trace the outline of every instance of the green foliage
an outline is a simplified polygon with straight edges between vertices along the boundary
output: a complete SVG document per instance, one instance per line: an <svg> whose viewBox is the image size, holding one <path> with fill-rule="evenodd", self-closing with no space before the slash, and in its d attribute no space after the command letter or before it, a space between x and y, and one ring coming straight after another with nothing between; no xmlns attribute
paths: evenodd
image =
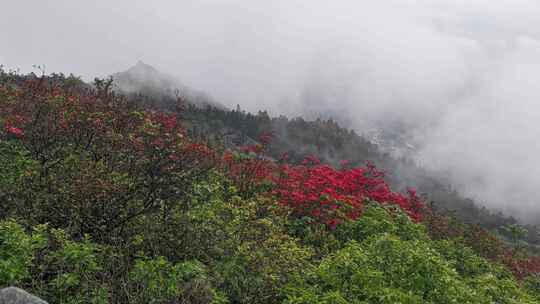
<svg viewBox="0 0 540 304"><path fill-rule="evenodd" d="M501 279L492 274L485 274L466 281L476 292L476 296L475 300L479 303L493 303L493 302L505 304L537 303L529 294L525 293L515 281L511 278L505 278Z"/></svg>
<svg viewBox="0 0 540 304"><path fill-rule="evenodd" d="M377 238L372 238L364 244L366 248L353 240L345 248L324 259L313 274L311 279L301 280L287 290L288 299L287 303L310 303L314 299L323 303L333 303L324 299L331 299L339 295L343 302L364 303L453 303L465 303L468 291L457 279L457 275L439 258L430 251L424 252L426 248L417 243L410 243L404 242L395 237L384 234Z"/></svg>
<svg viewBox="0 0 540 304"><path fill-rule="evenodd" d="M525 236L526 236L528 231L523 227L519 225L515 224L510 224L512 225L507 225L502 227L502 229L506 231L510 236L511 237L511 241L515 249L516 250L520 250L522 246L521 242Z"/></svg>
<svg viewBox="0 0 540 304"><path fill-rule="evenodd" d="M434 247L452 266L462 277L472 277L495 271L500 272L504 272L501 266L500 269L496 269L496 267L483 258L479 257L471 248L467 247L457 240L442 240L440 241L434 242Z"/></svg>
<svg viewBox="0 0 540 304"><path fill-rule="evenodd" d="M540 275L537 274L529 277L525 279L524 283L524 287L527 292L537 301L540 302Z"/></svg>
<svg viewBox="0 0 540 304"><path fill-rule="evenodd" d="M405 240L426 240L428 237L425 231L425 226L414 224L408 216L399 208L395 206L382 206L376 203L371 202L365 207L362 215L358 220L347 222L343 225L338 226L335 233L342 242L346 242L350 240L362 241L373 236L385 233L396 235Z"/></svg>
<svg viewBox="0 0 540 304"><path fill-rule="evenodd" d="M35 168L36 162L31 159L25 149L15 141L10 141L0 140L0 184L3 189L7 189L9 187L13 187L20 183L23 176L30 173Z"/></svg>
<svg viewBox="0 0 540 304"><path fill-rule="evenodd" d="M530 296L521 289L509 272L475 255L472 250L462 245L448 241L435 242L430 240L420 225L401 219L398 213L391 212L383 207L370 206L357 222L348 224L353 237L343 248L323 258L320 264L306 276L299 276L283 290L287 297L286 303L518 303L533 303ZM343 230L340 235L346 235Z"/></svg>
<svg viewBox="0 0 540 304"><path fill-rule="evenodd" d="M163 257L158 257L153 259L141 259L136 261L133 269L130 274L131 291L129 295L130 299L130 303L169 303L173 302L186 303L214 303L216 304L227 303L226 298L219 294L211 287L205 266L196 261L189 261L181 263L173 264L168 261Z"/></svg>
<svg viewBox="0 0 540 304"><path fill-rule="evenodd" d="M343 240L339 240L345 236L339 234L352 235L356 233L354 232L348 233L345 227L352 222L344 222L342 228L341 224L336 231L330 231L326 225L316 222L309 217L296 218L296 217L289 221L288 226L289 233L299 238L299 241L306 246L311 247L315 252L314 256L317 260L343 247Z"/></svg>
<svg viewBox="0 0 540 304"><path fill-rule="evenodd" d="M98 259L99 247L88 240L77 242L68 239L67 235L61 230L50 230L45 226L38 226L30 232L26 232L21 224L9 220L0 222L0 286L17 285L27 286L37 293L46 297L52 302L65 303L107 303L107 291L101 287L98 275L103 269Z"/></svg>
<svg viewBox="0 0 540 304"><path fill-rule="evenodd" d="M34 174L39 167L36 161L31 158L28 151L21 145L15 141L0 139L0 201L3 201L0 205L0 217L4 217L5 215L9 214L17 207L15 203L17 195L25 190L24 179L28 176Z"/></svg>
<svg viewBox="0 0 540 304"><path fill-rule="evenodd" d="M257 197L247 200L232 195L229 201L222 201L225 195L219 191L213 191L211 196L206 191L206 202L193 207L188 213L190 233L186 234L198 237L188 242L194 255L205 254L201 258L212 259L211 263L216 263L215 271L219 281L219 286L233 303L274 303L278 301L279 289L287 282L292 273L299 273L309 266L309 259L312 254L312 250L299 244L297 239L287 234L286 227L286 217L283 210L275 205L272 201L262 197ZM226 183L225 179L221 177L221 182L214 181L214 185L205 183L199 186L200 190L209 188L216 190L216 184Z"/></svg>
<svg viewBox="0 0 540 304"><path fill-rule="evenodd" d="M68 235L64 231L54 229L50 231L50 242L55 243L45 255L43 264L39 267L41 272L53 274L47 281L50 290L49 297L56 300L61 303L83 303L87 302L96 303L107 303L108 291L106 286L102 286L100 275L104 270L104 262L101 247L91 242L89 238L77 242L70 240Z"/></svg>
<svg viewBox="0 0 540 304"><path fill-rule="evenodd" d="M266 197L252 197L246 200L239 197L236 189L229 180L217 172L213 172L203 180L193 184L190 193L190 198L186 203L166 206L154 216L147 215L139 219L133 227L129 251L139 256L162 256L171 261L198 260L206 266L213 285L233 303L280 303L280 289L289 281L292 274L302 272L309 267L313 250L301 244L298 239L288 234L287 226L288 222L287 211L276 205L274 201Z"/></svg>
<svg viewBox="0 0 540 304"><path fill-rule="evenodd" d="M34 261L36 251L46 246L46 240L41 232L44 228L43 226L37 227L35 233L31 234L27 234L22 226L13 221L9 220L0 222L0 287L18 284L31 277L30 269Z"/></svg>
<svg viewBox="0 0 540 304"><path fill-rule="evenodd" d="M282 286L289 281L292 274L302 273L310 267L309 258L312 254L310 249L302 246L293 238L276 229L271 222L265 219L256 219L247 227L241 227L237 232L239 237L238 242L231 257L223 260L218 266L217 270L223 281L222 287L230 296L231 300L240 303L276 303L279 299L278 294Z"/></svg>

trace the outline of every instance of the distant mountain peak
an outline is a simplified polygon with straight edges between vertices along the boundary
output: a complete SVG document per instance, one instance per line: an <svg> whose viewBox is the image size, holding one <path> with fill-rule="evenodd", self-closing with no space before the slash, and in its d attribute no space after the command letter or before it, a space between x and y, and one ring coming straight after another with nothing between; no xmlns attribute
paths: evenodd
<svg viewBox="0 0 540 304"><path fill-rule="evenodd" d="M220 108L226 108L213 100L210 96L203 92L189 88L176 78L161 71L139 59L136 64L125 71L116 73L112 75L115 85L121 92L129 94L132 93L139 93L160 101L168 100L166 107L172 107L175 101L175 92L180 91L184 96L188 98L188 102L200 106L205 106L209 105Z"/></svg>
<svg viewBox="0 0 540 304"><path fill-rule="evenodd" d="M141 60L138 60L136 64L128 69L126 72L131 73L137 73L142 74L140 73L151 74L156 75L161 74L156 68L150 65L145 63Z"/></svg>

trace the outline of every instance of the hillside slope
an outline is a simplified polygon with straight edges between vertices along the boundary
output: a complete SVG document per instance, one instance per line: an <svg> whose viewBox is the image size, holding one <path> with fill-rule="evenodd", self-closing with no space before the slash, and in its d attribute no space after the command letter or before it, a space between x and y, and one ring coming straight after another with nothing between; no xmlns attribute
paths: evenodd
<svg viewBox="0 0 540 304"><path fill-rule="evenodd" d="M390 186L382 173L372 164L330 166L311 156L298 163L268 158L270 134L265 134L253 145L224 150L191 136L184 126L196 124L184 120L188 113L172 113L144 107L99 85L93 90L80 87L66 78L8 77L2 73L0 77L0 280L0 287L16 285L52 303L329 303L540 303L540 258L527 251L520 242L523 232L519 226L508 226L513 244L507 245L479 226L466 224L429 208L413 189L398 192Z"/></svg>
<svg viewBox="0 0 540 304"><path fill-rule="evenodd" d="M363 165L371 161L386 173L386 179L396 189L404 190L408 187L416 188L426 201L439 211L456 216L459 220L472 224L478 224L485 228L510 239L511 235L502 227L519 223L514 218L486 209L472 199L462 196L441 178L418 166L413 162L405 158L395 158L391 155L381 151L379 147L355 132L341 127L334 120L322 120L308 121L299 117L291 119L282 116L271 118L264 110L256 114L247 113L239 109L230 111L211 108L201 108L189 107L182 115L189 124L188 130L192 136L202 139L217 139L234 134L237 139L246 137L254 139L266 133L273 133L273 138L266 153L274 159L281 159L285 154L291 163L300 163L306 156L315 155L324 163L339 166L342 161L347 161L351 166ZM526 241L534 246L540 244L540 238L537 225L526 225L527 234Z"/></svg>

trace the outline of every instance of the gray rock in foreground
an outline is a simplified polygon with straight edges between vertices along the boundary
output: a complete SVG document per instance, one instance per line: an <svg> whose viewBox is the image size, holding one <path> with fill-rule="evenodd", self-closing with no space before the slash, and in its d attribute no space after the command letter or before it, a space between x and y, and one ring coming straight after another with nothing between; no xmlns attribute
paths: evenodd
<svg viewBox="0 0 540 304"><path fill-rule="evenodd" d="M35 296L34 296L23 290L15 287L8 287L0 290L0 304L48 304L46 302Z"/></svg>

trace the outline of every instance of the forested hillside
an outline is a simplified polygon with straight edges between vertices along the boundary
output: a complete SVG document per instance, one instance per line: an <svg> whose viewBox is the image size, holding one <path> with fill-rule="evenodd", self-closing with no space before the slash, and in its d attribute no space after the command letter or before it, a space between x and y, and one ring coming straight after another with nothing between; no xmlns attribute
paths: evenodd
<svg viewBox="0 0 540 304"><path fill-rule="evenodd" d="M404 190L408 187L414 187L433 208L471 224L478 224L484 228L492 231L507 239L512 237L504 227L518 223L516 219L504 215L499 211L488 210L473 200L463 196L453 188L451 184L439 176L420 167L407 158L395 158L383 152L374 144L361 135L351 130L340 127L335 121L318 119L313 121L308 121L300 117L290 119L283 116L272 118L263 110L256 114L247 113L239 108L229 111L213 108L202 108L188 106L183 112L186 120L190 122L188 130L192 135L201 139L214 138L218 141L225 136L232 134L242 142L242 138L248 137L256 139L263 134L270 132L274 135L266 153L276 159L286 156L289 162L299 163L307 156L316 155L322 162L337 166L344 161L353 166L364 165L370 161L385 172L387 180L394 188ZM534 248L540 243L540 236L537 225L524 225L526 232L525 240Z"/></svg>
<svg viewBox="0 0 540 304"><path fill-rule="evenodd" d="M108 81L97 81L92 89L74 77L40 77L0 74L0 287L15 285L54 303L443 303L540 303L540 258L530 252L522 242L526 231L510 221L476 209L476 217L495 218L493 227L505 226L507 241L503 241L484 228L439 211L408 185L407 174L391 172L412 164L380 154L374 145L331 121L273 118L262 112L255 116L245 112L193 107L178 99L170 111L142 99L128 98L113 92ZM436 190L426 197L447 196L446 207L472 204L426 177L424 183ZM413 177L420 181L421 169Z"/></svg>
<svg viewBox="0 0 540 304"><path fill-rule="evenodd" d="M286 155L288 162L299 163L308 156L317 156L322 162L336 166L345 161L352 165L364 165L370 161L386 173L386 179L395 189L404 190L408 187L414 187L428 204L433 208L471 224L476 224L495 233L507 241L511 241L512 235L503 227L519 223L515 218L503 215L500 211L487 209L477 202L460 194L443 176L423 169L407 158L396 158L386 153L363 135L342 127L333 119L320 119L309 121L301 117L297 117L290 119L284 116L272 117L264 110L254 114L241 110L240 106L231 111L221 106L215 107L201 99L204 93L194 94L194 90L188 88L149 65L139 62L126 71L112 75L110 84L119 88L125 92L130 92L131 99L150 107L168 111L179 112L178 99L180 102L182 119L190 136L205 141L211 140L214 146L223 144L227 147L252 144L255 139L264 134L271 133L273 138L264 154L278 160ZM540 243L539 223L521 223L526 231L524 239L531 249L536 250ZM404 126L396 125L393 132L398 134L404 130L397 129Z"/></svg>

